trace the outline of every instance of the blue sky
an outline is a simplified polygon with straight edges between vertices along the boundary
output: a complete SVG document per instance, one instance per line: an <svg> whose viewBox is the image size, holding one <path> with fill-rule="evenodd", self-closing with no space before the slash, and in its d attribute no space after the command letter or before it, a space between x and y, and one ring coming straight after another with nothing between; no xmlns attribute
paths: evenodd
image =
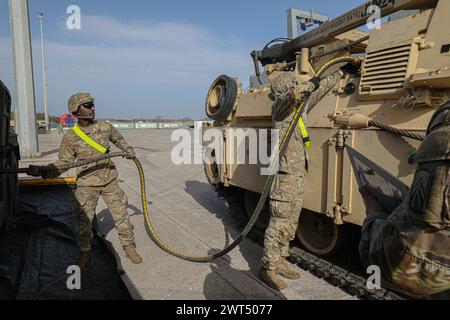
<svg viewBox="0 0 450 320"><path fill-rule="evenodd" d="M206 93L212 81L221 74L239 77L246 86L253 68L249 53L255 49L260 49L273 38L286 36L286 10L291 7L309 9L334 17L343 13L364 2L360 0L337 1L333 0L300 1L274 0L208 1L204 0L126 1L84 0L29 0L34 63L37 111L43 111L38 12L43 12L45 16L45 34L48 80L49 110L52 115L60 115L66 112L67 97L76 92L91 92L96 98L98 118L148 118L159 116L170 118L205 118L203 107ZM0 0L0 77L13 92L13 76L8 6L8 0ZM66 8L70 5L78 5L82 11L81 30L67 30L66 25Z"/></svg>

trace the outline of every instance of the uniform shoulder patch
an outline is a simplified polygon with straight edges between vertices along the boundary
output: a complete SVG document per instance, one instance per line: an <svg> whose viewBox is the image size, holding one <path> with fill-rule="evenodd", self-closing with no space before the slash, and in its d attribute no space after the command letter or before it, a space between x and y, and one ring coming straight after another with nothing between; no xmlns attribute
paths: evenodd
<svg viewBox="0 0 450 320"><path fill-rule="evenodd" d="M424 214L426 209L428 205L429 194L434 177L433 173L428 170L423 169L418 171L417 170L411 190L410 195L409 206L411 210L417 213Z"/></svg>

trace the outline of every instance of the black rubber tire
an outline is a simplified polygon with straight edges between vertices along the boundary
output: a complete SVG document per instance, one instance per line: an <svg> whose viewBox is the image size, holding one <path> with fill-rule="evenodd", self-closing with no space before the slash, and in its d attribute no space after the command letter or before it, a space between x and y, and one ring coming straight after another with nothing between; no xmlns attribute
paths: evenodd
<svg viewBox="0 0 450 320"><path fill-rule="evenodd" d="M209 118L214 120L219 121L227 119L232 112L235 105L238 93L238 85L235 79L225 75L221 75L215 80L209 89L205 104L205 109L206 113Z"/></svg>
<svg viewBox="0 0 450 320"><path fill-rule="evenodd" d="M337 254L348 245L351 239L348 225L338 225L334 224L333 220L324 215L307 210L303 210L300 216L298 229L297 230L297 237L303 247L310 252L319 257L330 257Z"/></svg>
<svg viewBox="0 0 450 320"><path fill-rule="evenodd" d="M38 133L41 134L46 134L47 133L46 129L42 128L38 128Z"/></svg>

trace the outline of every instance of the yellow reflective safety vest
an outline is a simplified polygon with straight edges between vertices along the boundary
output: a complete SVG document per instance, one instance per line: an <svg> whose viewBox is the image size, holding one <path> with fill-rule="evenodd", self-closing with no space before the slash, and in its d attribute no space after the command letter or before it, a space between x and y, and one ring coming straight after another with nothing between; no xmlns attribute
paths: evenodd
<svg viewBox="0 0 450 320"><path fill-rule="evenodd" d="M73 131L85 142L90 146L96 150L103 154L105 154L109 152L109 150L96 142L88 136L77 126L77 125L73 127Z"/></svg>
<svg viewBox="0 0 450 320"><path fill-rule="evenodd" d="M301 116L298 123L299 129L300 127L302 137L305 147L307 150L309 149L311 145L311 141L308 133L307 128L302 117Z"/></svg>

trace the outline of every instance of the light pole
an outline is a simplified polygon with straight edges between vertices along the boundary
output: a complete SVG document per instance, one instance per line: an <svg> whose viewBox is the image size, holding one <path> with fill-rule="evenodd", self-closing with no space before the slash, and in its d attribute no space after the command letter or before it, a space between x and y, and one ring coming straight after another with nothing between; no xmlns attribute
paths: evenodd
<svg viewBox="0 0 450 320"><path fill-rule="evenodd" d="M41 43L41 52L42 64L43 86L44 110L45 116L45 120L47 128L48 131L49 129L49 124L48 105L47 90L46 69L45 63L44 46L44 41L43 26L44 14L39 12L38 17L40 21Z"/></svg>
<svg viewBox="0 0 450 320"><path fill-rule="evenodd" d="M38 155L38 146L35 115L35 101L34 80L31 43L29 23L28 0L9 0L12 46L13 52L16 104L16 127L18 135L22 158L30 158Z"/></svg>

